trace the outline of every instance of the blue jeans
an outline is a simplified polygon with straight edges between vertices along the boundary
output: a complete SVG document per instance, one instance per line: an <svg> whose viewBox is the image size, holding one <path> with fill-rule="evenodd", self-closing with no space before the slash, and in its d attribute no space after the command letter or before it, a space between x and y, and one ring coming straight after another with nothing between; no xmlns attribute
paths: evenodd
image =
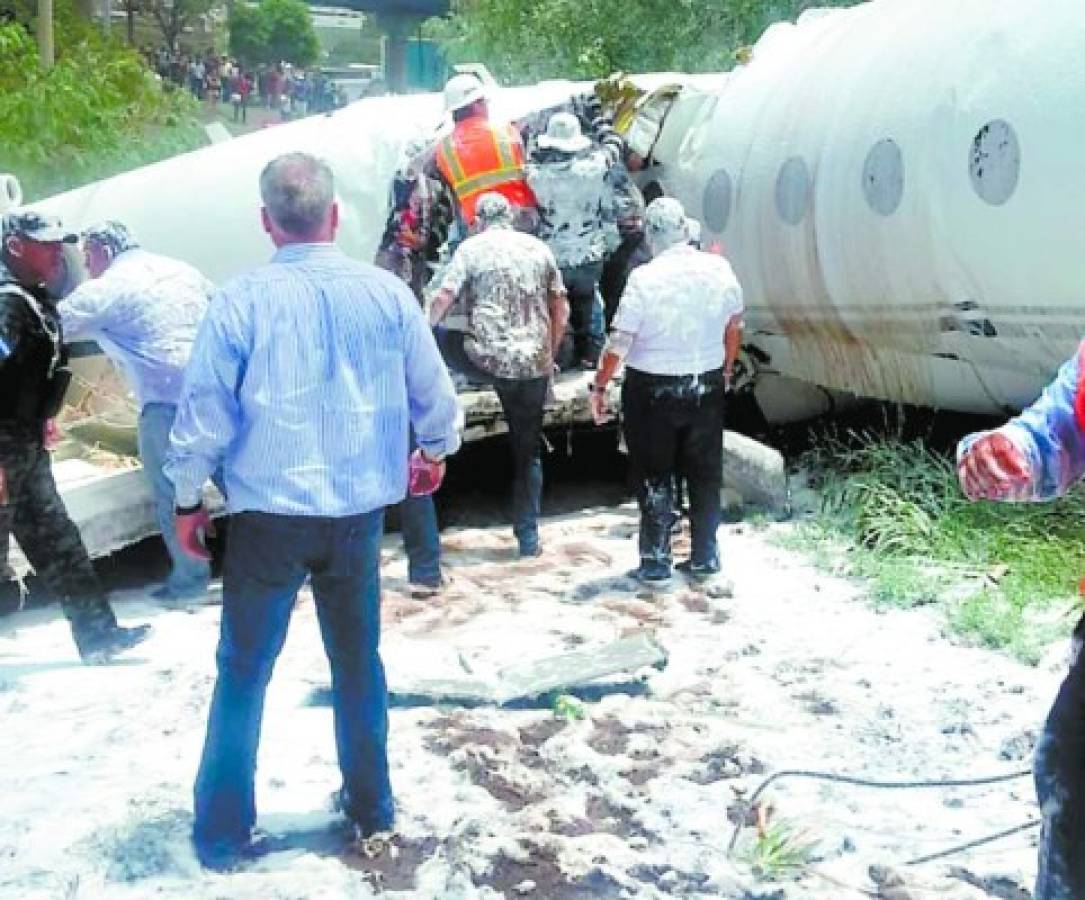
<svg viewBox="0 0 1085 900"><path fill-rule="evenodd" d="M512 526L522 554L534 552L539 544L537 521L540 514L543 483L543 471L541 458L542 430L548 377L515 379L501 378L489 374L474 364L464 351L464 333L439 327L434 329L439 348L448 366L476 381L491 385L498 397L508 426L513 465L512 506Z"/></svg>
<svg viewBox="0 0 1085 900"><path fill-rule="evenodd" d="M156 520L171 560L171 572L166 583L170 594L183 596L203 593L210 579L210 567L208 563L194 558L183 552L176 539L174 524L175 493L173 484L166 476L163 469L170 446L169 437L177 409L174 404L150 403L143 406L138 423L138 448L144 471L151 485L155 504ZM220 476L214 482L223 490Z"/></svg>
<svg viewBox="0 0 1085 900"><path fill-rule="evenodd" d="M254 778L266 688L285 638L296 593L310 575L322 637L331 668L336 743L343 780L344 811L366 833L391 828L394 815L387 760L387 688L379 652L380 598L380 545L383 529L383 510L342 518L287 516L245 511L232 517L225 558L222 621L217 657L218 673L195 790L194 841L199 845L244 845L255 822Z"/></svg>
<svg viewBox="0 0 1085 900"><path fill-rule="evenodd" d="M408 579L410 583L429 586L437 586L441 578L440 564L441 552L438 522L433 497L428 496L407 496L399 505L401 529L405 549L408 559Z"/></svg>

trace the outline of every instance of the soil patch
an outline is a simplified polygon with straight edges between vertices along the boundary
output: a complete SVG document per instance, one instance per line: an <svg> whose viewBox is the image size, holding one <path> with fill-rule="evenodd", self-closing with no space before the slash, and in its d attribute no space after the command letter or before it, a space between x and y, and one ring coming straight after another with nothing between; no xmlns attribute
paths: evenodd
<svg viewBox="0 0 1085 900"><path fill-rule="evenodd" d="M526 861L514 860L503 854L496 858L489 872L485 875L474 879L476 885L489 887L509 897L526 896L545 898L549 900L575 900L579 898L619 898L622 893L621 887L615 880L600 869L593 869L581 878L572 879L561 870L553 851L546 849L536 849Z"/></svg>

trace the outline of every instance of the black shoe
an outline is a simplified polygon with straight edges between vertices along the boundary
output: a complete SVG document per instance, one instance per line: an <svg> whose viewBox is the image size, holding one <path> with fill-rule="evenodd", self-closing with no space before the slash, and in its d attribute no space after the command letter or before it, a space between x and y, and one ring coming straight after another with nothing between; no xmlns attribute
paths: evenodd
<svg viewBox="0 0 1085 900"><path fill-rule="evenodd" d="M700 580L707 579L718 574L721 570L720 564L717 562L706 564L694 564L691 558L677 564L676 569L689 577Z"/></svg>
<svg viewBox="0 0 1085 900"><path fill-rule="evenodd" d="M661 563L651 564L642 563L637 569L632 570L628 573L629 577L633 578L639 581L649 583L660 583L669 581L672 576L670 566Z"/></svg>
<svg viewBox="0 0 1085 900"><path fill-rule="evenodd" d="M197 858L203 868L222 873L235 871L246 863L253 861L269 853L273 849L270 841L266 835L259 833L242 842L224 841L199 842L194 840L194 846Z"/></svg>
<svg viewBox="0 0 1085 900"><path fill-rule="evenodd" d="M96 665L108 662L117 655L141 643L148 638L151 632L151 625L142 625L130 628L117 626L90 636L75 639L83 662L88 665Z"/></svg>
<svg viewBox="0 0 1085 900"><path fill-rule="evenodd" d="M410 597L419 600L430 599L439 595L447 583L443 576L439 576L435 579L417 580L409 581L408 585Z"/></svg>
<svg viewBox="0 0 1085 900"><path fill-rule="evenodd" d="M354 837L359 840L365 840L376 835L385 834L391 831L394 824L392 820L375 820L370 817L366 818L356 817L351 809L351 802L345 787L341 787L332 793L328 804L331 811L339 813L346 817L354 831Z"/></svg>

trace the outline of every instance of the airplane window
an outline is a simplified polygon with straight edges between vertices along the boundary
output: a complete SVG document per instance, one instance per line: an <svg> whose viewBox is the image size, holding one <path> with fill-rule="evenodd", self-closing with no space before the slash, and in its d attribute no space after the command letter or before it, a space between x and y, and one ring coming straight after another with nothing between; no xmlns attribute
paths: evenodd
<svg viewBox="0 0 1085 900"><path fill-rule="evenodd" d="M862 187L868 204L873 211L883 216L891 216L899 206L903 195L905 179L903 157L899 146L891 139L885 139L876 143L869 152L864 165Z"/></svg>
<svg viewBox="0 0 1085 900"><path fill-rule="evenodd" d="M973 187L979 197L989 204L997 206L1005 204L1015 192L1020 175L1020 146L1014 128L1004 120L994 120L983 126L974 140L969 155L969 168Z"/></svg>
<svg viewBox="0 0 1085 900"><path fill-rule="evenodd" d="M776 203L779 214L790 225L800 225L807 211L811 186L810 174L806 163L801 157L795 156L787 160L781 168L776 182Z"/></svg>
<svg viewBox="0 0 1085 900"><path fill-rule="evenodd" d="M705 222L713 232L722 233L726 229L730 216L733 190L731 178L726 170L719 169L710 178L705 189L702 202Z"/></svg>

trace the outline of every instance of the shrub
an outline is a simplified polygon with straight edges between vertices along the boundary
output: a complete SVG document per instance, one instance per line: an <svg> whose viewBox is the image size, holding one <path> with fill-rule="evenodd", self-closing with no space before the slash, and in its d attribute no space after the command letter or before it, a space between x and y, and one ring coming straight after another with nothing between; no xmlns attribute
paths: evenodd
<svg viewBox="0 0 1085 900"><path fill-rule="evenodd" d="M0 25L0 171L14 173L20 178L28 201L200 146L205 141L194 117L192 101L182 92L166 92L138 54L99 35L92 27L62 14L58 16L56 65L47 71L40 66L36 46L23 26L15 22Z"/></svg>

